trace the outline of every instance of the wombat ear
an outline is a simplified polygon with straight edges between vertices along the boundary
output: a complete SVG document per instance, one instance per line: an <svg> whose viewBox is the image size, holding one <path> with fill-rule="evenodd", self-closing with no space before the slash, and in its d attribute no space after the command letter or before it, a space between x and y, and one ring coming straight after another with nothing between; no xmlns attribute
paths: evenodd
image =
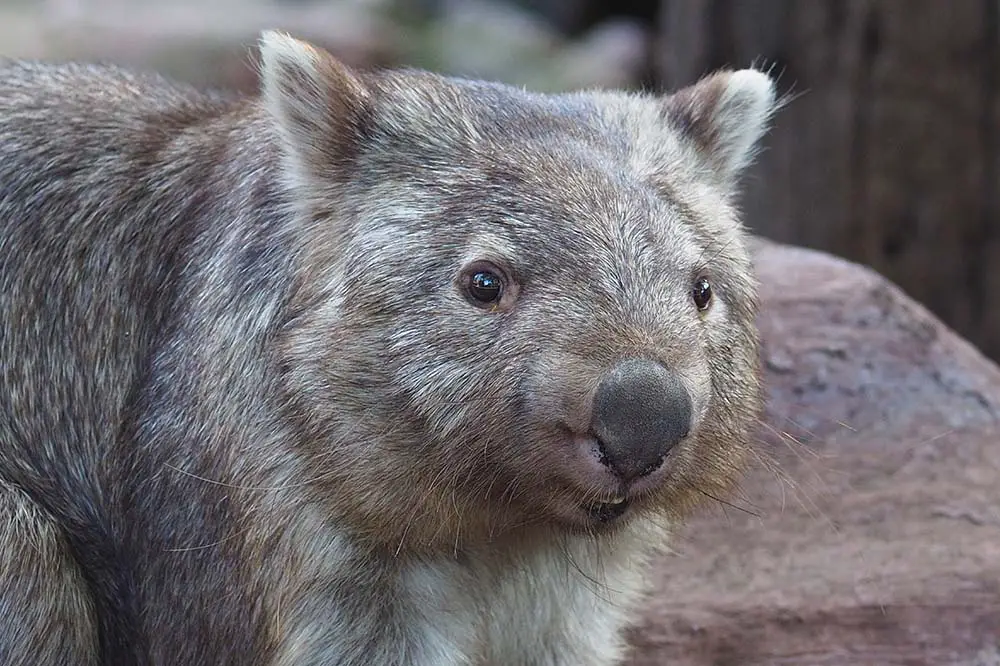
<svg viewBox="0 0 1000 666"><path fill-rule="evenodd" d="M293 181L336 180L356 152L361 124L369 94L365 85L354 72L327 52L277 31L263 31L260 39L261 85L264 102L275 120L280 134Z"/></svg>
<svg viewBox="0 0 1000 666"><path fill-rule="evenodd" d="M705 156L725 184L731 185L756 156L758 143L767 130L772 116L778 108L774 82L766 73L753 69L734 71L720 71L704 78L689 87L681 89L666 98L666 110L671 126Z"/></svg>

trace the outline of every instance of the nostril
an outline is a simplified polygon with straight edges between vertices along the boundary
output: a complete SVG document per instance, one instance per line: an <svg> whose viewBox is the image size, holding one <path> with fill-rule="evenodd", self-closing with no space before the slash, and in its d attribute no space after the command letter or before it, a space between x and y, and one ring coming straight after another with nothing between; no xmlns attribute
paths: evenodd
<svg viewBox="0 0 1000 666"><path fill-rule="evenodd" d="M603 465L612 469L617 474L627 481L646 476L654 472L662 466L669 452L670 447L654 459L645 461L633 460L628 457L624 458L608 452L609 447L600 437L592 434L598 461Z"/></svg>
<svg viewBox="0 0 1000 666"><path fill-rule="evenodd" d="M596 448L599 462L606 466L610 466L610 463L605 444L601 438L595 434L592 433L591 435L596 443Z"/></svg>
<svg viewBox="0 0 1000 666"><path fill-rule="evenodd" d="M595 437L598 461L613 471L625 481L630 481L650 475L662 466L669 453L669 449L653 460L641 461L608 453L608 447L601 438Z"/></svg>
<svg viewBox="0 0 1000 666"><path fill-rule="evenodd" d="M638 474L639 478L646 476L652 473L660 467L663 463L666 457L666 453L665 455L654 462L651 463L646 467L640 470Z"/></svg>

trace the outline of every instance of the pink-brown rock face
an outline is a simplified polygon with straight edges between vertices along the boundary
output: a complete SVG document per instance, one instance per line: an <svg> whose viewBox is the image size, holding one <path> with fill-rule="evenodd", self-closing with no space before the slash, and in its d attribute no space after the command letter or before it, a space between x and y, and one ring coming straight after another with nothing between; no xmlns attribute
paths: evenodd
<svg viewBox="0 0 1000 666"><path fill-rule="evenodd" d="M673 555L664 556L658 568L657 590L634 637L633 666L705 666L783 664L1000 666L1000 369L878 274L827 255L762 242L756 251L763 298L762 329L769 404L759 452L763 461L749 474L734 504L704 511L683 529Z"/></svg>

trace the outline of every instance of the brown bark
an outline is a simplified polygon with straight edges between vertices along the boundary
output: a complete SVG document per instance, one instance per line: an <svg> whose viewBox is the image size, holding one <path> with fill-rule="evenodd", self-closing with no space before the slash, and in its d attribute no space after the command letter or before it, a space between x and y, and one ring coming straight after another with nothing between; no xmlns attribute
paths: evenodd
<svg viewBox="0 0 1000 666"><path fill-rule="evenodd" d="M665 0L661 13L661 39L656 67L664 87L675 87L719 66L774 65L784 90L800 95L780 114L766 151L748 181L745 202L749 223L758 233L782 241L822 249L872 265L996 359L1000 353L1000 269L992 268L1000 257L1000 5L994 0Z"/></svg>

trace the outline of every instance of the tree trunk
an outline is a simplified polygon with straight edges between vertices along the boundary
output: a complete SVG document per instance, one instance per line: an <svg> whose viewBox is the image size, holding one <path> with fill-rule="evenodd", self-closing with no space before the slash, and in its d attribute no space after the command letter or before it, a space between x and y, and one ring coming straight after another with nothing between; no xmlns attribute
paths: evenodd
<svg viewBox="0 0 1000 666"><path fill-rule="evenodd" d="M748 222L757 233L774 239L826 250L870 265L900 285L991 356L1000 359L1000 139L1000 1L987 0L664 0L660 18L661 36L657 58L658 78L667 88L688 83L702 73L721 66L773 65L782 89L798 96L779 116L765 151L747 181L744 202Z"/></svg>

